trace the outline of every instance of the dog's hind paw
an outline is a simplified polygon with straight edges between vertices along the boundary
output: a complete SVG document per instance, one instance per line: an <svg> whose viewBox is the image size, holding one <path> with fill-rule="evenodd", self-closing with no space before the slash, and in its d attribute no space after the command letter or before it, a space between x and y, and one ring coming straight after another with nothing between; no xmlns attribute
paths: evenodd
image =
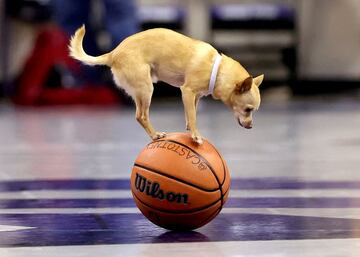
<svg viewBox="0 0 360 257"><path fill-rule="evenodd" d="M192 138L194 142L200 145L203 144L203 140L201 136L200 135L192 134Z"/></svg>
<svg viewBox="0 0 360 257"><path fill-rule="evenodd" d="M153 140L155 140L163 138L167 135L166 134L165 132L156 132L152 137Z"/></svg>

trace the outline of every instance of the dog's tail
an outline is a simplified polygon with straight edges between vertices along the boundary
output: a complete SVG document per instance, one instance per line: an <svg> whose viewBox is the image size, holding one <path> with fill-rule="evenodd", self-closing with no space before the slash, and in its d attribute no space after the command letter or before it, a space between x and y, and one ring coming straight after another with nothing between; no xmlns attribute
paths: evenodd
<svg viewBox="0 0 360 257"><path fill-rule="evenodd" d="M85 53L84 49L83 48L83 40L85 33L85 27L83 24L83 26L79 28L71 38L69 46L70 56L88 65L105 65L110 66L110 61L111 57L110 53L108 53L98 56L91 56Z"/></svg>

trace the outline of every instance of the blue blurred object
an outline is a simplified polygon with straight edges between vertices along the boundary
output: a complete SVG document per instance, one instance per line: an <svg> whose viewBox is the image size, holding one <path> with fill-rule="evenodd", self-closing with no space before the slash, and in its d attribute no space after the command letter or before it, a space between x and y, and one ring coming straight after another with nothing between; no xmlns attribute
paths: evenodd
<svg viewBox="0 0 360 257"><path fill-rule="evenodd" d="M52 0L53 4L55 19L68 33L70 35L74 33L76 29L85 23L87 30L87 35L85 39L85 45L93 46L89 48L89 52L94 51L95 36L99 29L103 29L109 33L111 37L111 45L114 47L127 37L135 33L139 30L139 23L137 17L137 9L134 1L130 0L104 0L100 2L103 4L104 13L102 16L101 24L94 25L91 7L93 0L78 0L74 1Z"/></svg>
<svg viewBox="0 0 360 257"><path fill-rule="evenodd" d="M70 37L81 25L85 24L86 28L86 35L84 39L84 47L87 53L91 55L99 55L109 51L116 47L119 43L127 37L139 31L139 24L137 16L137 10L135 2L131 0L105 0L101 1L91 0L78 0L74 1L52 0L53 10L55 21L67 32ZM82 66L84 79L93 82L101 82L108 79L105 68L99 68L95 69L91 67ZM99 46L98 36L105 32L110 42L107 47ZM101 9L97 9L101 3ZM95 8L94 9L94 4L98 4Z"/></svg>

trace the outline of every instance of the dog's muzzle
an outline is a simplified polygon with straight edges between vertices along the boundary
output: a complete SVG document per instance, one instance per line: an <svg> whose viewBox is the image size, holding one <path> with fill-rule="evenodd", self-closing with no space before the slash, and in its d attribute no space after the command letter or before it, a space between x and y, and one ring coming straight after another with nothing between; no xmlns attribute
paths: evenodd
<svg viewBox="0 0 360 257"><path fill-rule="evenodd" d="M245 125L241 123L240 118L237 119L240 126L247 129L251 129L252 127L252 123L246 124Z"/></svg>

